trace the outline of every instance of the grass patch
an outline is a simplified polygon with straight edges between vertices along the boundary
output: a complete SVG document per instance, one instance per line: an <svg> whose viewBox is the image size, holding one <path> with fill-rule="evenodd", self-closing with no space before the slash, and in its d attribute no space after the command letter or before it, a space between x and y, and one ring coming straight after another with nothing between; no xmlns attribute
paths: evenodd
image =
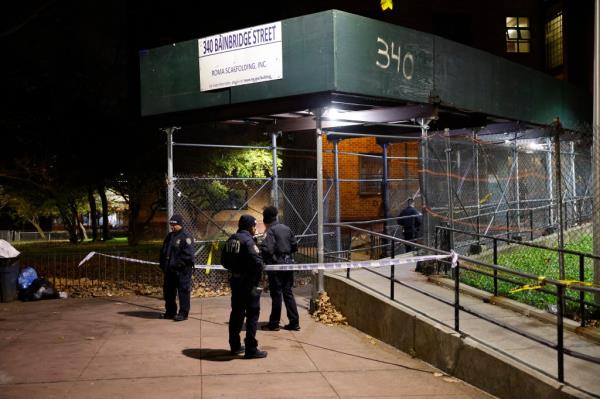
<svg viewBox="0 0 600 399"><path fill-rule="evenodd" d="M559 276L559 256L557 252L541 249L512 245L500 249L498 255L498 264L514 270L558 280ZM545 310L555 310L556 296L551 294L556 292L555 286L551 285L544 286L542 290L530 290L513 293L509 291L519 285L536 284L536 280L523 278L506 273L499 272L497 277L514 281L518 284L498 280L498 294ZM461 282L489 292L493 292L493 279L488 276L465 270L461 275ZM579 256L564 254L565 280L580 280L579 266L580 262ZM585 253L592 253L592 237L588 235L583 235L572 240L565 248ZM591 281L593 277L593 263L591 259L585 258L584 265L585 281ZM566 312L571 315L579 313L579 306L578 302L566 300ZM579 301L579 291L567 290L567 296L575 300ZM593 294L585 293L585 301L593 302ZM476 265L468 265L474 268L490 273L491 271ZM491 255L485 255L482 260L492 264Z"/></svg>

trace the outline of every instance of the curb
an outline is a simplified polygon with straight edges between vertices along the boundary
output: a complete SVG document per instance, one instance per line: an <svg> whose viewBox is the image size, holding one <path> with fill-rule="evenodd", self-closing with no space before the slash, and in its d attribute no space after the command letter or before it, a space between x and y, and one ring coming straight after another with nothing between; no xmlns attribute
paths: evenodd
<svg viewBox="0 0 600 399"><path fill-rule="evenodd" d="M488 292L460 283L459 289L463 293L482 300L482 301L508 309L550 324L556 324L556 316L548 312L519 302L505 297L495 296ZM563 321L564 329L578 334L596 342L600 344L600 332L597 328L581 327L580 324L572 320L564 318ZM454 289L454 281L444 277L438 276L428 276L428 281L448 288Z"/></svg>

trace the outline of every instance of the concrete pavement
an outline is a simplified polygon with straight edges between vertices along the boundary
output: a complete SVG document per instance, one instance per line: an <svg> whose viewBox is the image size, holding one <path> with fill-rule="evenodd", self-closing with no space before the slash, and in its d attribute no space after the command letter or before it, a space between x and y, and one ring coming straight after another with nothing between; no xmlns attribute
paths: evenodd
<svg viewBox="0 0 600 399"><path fill-rule="evenodd" d="M157 318L162 309L162 300L146 297L133 297L53 300L27 303L13 302L0 304L0 398L172 398L279 398L452 398L459 399L492 397L478 389L441 373L435 368L349 326L328 326L312 321L307 312L307 291L297 296L301 315L302 331L258 332L259 346L270 353L266 359L248 360L228 354L227 329L229 297L193 299L191 319L179 323ZM263 294L261 322L267 321L271 301Z"/></svg>
<svg viewBox="0 0 600 399"><path fill-rule="evenodd" d="M518 388L517 380L531 391L555 397L600 397L600 365L565 355L564 360L564 376L569 386L561 384L549 377L557 378L557 351L462 310L459 315L461 335L454 333L454 307L399 284L395 284L395 301L390 301L390 280L367 270L352 270L350 280L346 279L344 271L334 273L326 281L326 288L334 303L348 318L352 325L423 359L488 391L503 397L531 397L527 390ZM520 312L492 304L489 297L483 298L460 294L460 304L465 308L486 316L498 322L554 343L557 339L556 325L538 319L527 316ZM454 302L454 291L445 286L436 284L421 274L414 272L414 265L404 265L395 269L395 279L450 303ZM600 343L565 329L564 334L564 344L566 348L600 358ZM375 269L377 273L389 276L389 267ZM425 341L420 338L425 332L430 334ZM472 361L467 363L464 359L470 356Z"/></svg>

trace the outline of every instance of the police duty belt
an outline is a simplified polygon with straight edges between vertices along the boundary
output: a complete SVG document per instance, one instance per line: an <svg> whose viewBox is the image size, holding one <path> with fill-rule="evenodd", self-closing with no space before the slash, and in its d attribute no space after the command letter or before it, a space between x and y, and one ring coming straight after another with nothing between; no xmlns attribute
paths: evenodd
<svg viewBox="0 0 600 399"><path fill-rule="evenodd" d="M332 270L343 269L372 268L411 264L423 261L450 259L452 268L456 267L458 260L458 254L452 250L449 254L416 256L397 258L388 258L377 260L356 261L324 263L308 263L286 264L272 264L263 266L265 271L291 271L314 270ZM90 252L81 261L78 265L79 267L91 260L95 255L136 263L155 265L159 266L159 262L147 261L133 258L111 255L95 252ZM197 269L214 270L227 270L221 265L212 265L200 264L193 267Z"/></svg>

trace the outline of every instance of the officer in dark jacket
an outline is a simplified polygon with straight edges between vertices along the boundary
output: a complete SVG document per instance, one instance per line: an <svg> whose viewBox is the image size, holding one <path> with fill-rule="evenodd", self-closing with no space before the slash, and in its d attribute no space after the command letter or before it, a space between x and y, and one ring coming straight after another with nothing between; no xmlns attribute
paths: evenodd
<svg viewBox="0 0 600 399"><path fill-rule="evenodd" d="M297 242L295 237L291 230L288 226L277 221L278 210L273 206L269 206L263 210L263 221L267 228L266 236L261 245L261 253L266 264L285 264L294 263L292 253L297 252ZM285 305L287 316L289 323L282 328L288 330L300 331L299 318L297 307L292 289L294 282L294 271L268 271L269 289L272 302L272 308L268 324L262 327L264 330L277 331L280 329L280 324L282 298Z"/></svg>
<svg viewBox="0 0 600 399"><path fill-rule="evenodd" d="M194 258L193 239L183 228L183 220L181 216L176 214L171 217L169 222L171 231L164 240L160 255L160 259L159 263L164 275L163 293L165 302L165 312L162 316L162 318L178 321L187 320L190 309L190 299L192 274L194 263ZM179 299L179 313L177 311L176 295Z"/></svg>
<svg viewBox="0 0 600 399"><path fill-rule="evenodd" d="M238 224L238 231L229 238L225 244L222 254L221 262L231 273L230 282L232 294L231 301L231 310L229 322L229 342L232 355L245 352L244 358L248 359L257 358L263 358L267 356L267 352L259 350L256 335L257 326L260 310L260 295L262 290L258 286L263 268L263 262L254 238L256 231L256 219L249 215L241 215ZM246 317L246 329L245 346L241 346L240 334L244 321Z"/></svg>
<svg viewBox="0 0 600 399"><path fill-rule="evenodd" d="M407 207L402 210L399 215L398 223L403 229L403 238L406 240L411 241L418 237L421 224L421 215L418 211L414 206L414 199L410 196L407 201ZM405 244L406 252L411 252L413 249L412 245Z"/></svg>

